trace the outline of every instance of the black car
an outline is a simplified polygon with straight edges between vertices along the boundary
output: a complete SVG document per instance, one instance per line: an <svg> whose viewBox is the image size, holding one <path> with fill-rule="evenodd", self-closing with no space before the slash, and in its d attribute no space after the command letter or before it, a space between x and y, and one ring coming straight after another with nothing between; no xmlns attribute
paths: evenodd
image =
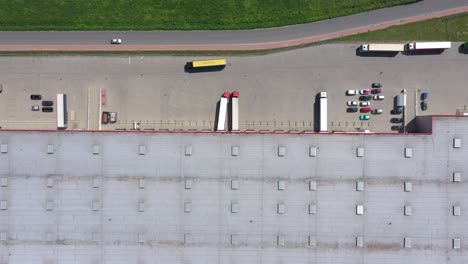
<svg viewBox="0 0 468 264"><path fill-rule="evenodd" d="M392 123L403 123L403 118L391 118L390 121Z"/></svg>
<svg viewBox="0 0 468 264"><path fill-rule="evenodd" d="M422 102L421 103L421 109L422 111L426 111L428 107L427 104L427 103L428 102L424 101Z"/></svg>
<svg viewBox="0 0 468 264"><path fill-rule="evenodd" d="M37 94L31 94L30 97L31 100L41 100L42 98L42 96Z"/></svg>
<svg viewBox="0 0 468 264"><path fill-rule="evenodd" d="M382 84L380 83L372 83L371 87L374 88L381 88L382 86Z"/></svg>
<svg viewBox="0 0 468 264"><path fill-rule="evenodd" d="M372 98L372 96L368 95L363 95L359 97L359 100L362 101L370 101Z"/></svg>
<svg viewBox="0 0 468 264"><path fill-rule="evenodd" d="M53 107L47 107L49 106L45 107L42 107L42 112L53 112Z"/></svg>
<svg viewBox="0 0 468 264"><path fill-rule="evenodd" d="M353 113L358 111L358 108L357 108L349 107L351 108L347 108L347 112L349 113Z"/></svg>
<svg viewBox="0 0 468 264"><path fill-rule="evenodd" d="M54 102L53 104L53 101L42 101L42 106L53 106Z"/></svg>
<svg viewBox="0 0 468 264"><path fill-rule="evenodd" d="M393 115L397 115L402 114L402 109L400 108L396 108L398 109L391 110L391 114Z"/></svg>
<svg viewBox="0 0 468 264"><path fill-rule="evenodd" d="M392 126L391 129L393 131L399 131L403 130L403 127L401 126L396 125L398 126Z"/></svg>

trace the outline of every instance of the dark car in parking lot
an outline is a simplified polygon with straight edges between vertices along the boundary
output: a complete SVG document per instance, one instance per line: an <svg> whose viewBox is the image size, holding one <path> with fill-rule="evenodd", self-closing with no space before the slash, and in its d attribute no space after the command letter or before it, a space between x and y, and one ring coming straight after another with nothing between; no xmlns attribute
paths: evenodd
<svg viewBox="0 0 468 264"><path fill-rule="evenodd" d="M382 86L382 84L380 83L372 83L371 87L374 88L381 88Z"/></svg>
<svg viewBox="0 0 468 264"><path fill-rule="evenodd" d="M399 131L403 130L403 126L399 126L397 124L396 126L392 126L391 129L393 131Z"/></svg>
<svg viewBox="0 0 468 264"><path fill-rule="evenodd" d="M42 98L42 96L37 94L31 94L30 97L31 100L41 100Z"/></svg>
<svg viewBox="0 0 468 264"><path fill-rule="evenodd" d="M42 106L53 106L53 101L42 101Z"/></svg>
<svg viewBox="0 0 468 264"><path fill-rule="evenodd" d="M379 88L375 88L377 89L372 89L371 92L373 94L380 94L381 93L381 89Z"/></svg>
<svg viewBox="0 0 468 264"><path fill-rule="evenodd" d="M53 107L47 107L49 106L45 107L42 107L42 112L53 112Z"/></svg>
<svg viewBox="0 0 468 264"><path fill-rule="evenodd" d="M402 123L403 122L403 118L391 118L390 121L392 123Z"/></svg>
<svg viewBox="0 0 468 264"><path fill-rule="evenodd" d="M399 107L398 108L391 110L391 114L393 115L397 115L402 114L402 109L403 108Z"/></svg>
<svg viewBox="0 0 468 264"><path fill-rule="evenodd" d="M428 107L428 106L426 101L422 101L424 102L421 102L421 109L422 111L426 111Z"/></svg>
<svg viewBox="0 0 468 264"><path fill-rule="evenodd" d="M372 98L372 96L368 95L363 95L359 97L359 100L362 101L370 101Z"/></svg>
<svg viewBox="0 0 468 264"><path fill-rule="evenodd" d="M351 108L347 108L347 112L350 113L354 113L358 111L358 108L357 108L349 107Z"/></svg>
<svg viewBox="0 0 468 264"><path fill-rule="evenodd" d="M430 95L426 92L425 92L421 94L421 100L424 101L428 99L428 95Z"/></svg>

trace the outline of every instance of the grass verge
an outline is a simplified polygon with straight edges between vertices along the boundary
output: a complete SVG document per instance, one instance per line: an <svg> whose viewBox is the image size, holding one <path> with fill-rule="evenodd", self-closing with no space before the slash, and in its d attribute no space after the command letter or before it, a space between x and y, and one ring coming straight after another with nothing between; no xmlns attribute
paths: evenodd
<svg viewBox="0 0 468 264"><path fill-rule="evenodd" d="M152 30L156 29L167 30L192 30L203 29L207 30L222 29L245 29L275 27L310 22L327 19L398 5L413 3L421 0L255 0L14 0L0 0L0 30Z"/></svg>
<svg viewBox="0 0 468 264"><path fill-rule="evenodd" d="M468 41L468 13L461 14L418 22L398 26L394 26L389 28L370 32L353 35L336 39L332 42L344 42L367 41L404 41L419 40L440 41L444 40L449 41L462 41L460 42Z"/></svg>

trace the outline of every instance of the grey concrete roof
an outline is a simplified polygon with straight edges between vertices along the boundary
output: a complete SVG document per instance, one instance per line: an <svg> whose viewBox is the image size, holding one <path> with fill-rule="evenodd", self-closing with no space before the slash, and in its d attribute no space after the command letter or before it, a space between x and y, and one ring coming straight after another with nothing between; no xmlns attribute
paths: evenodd
<svg viewBox="0 0 468 264"><path fill-rule="evenodd" d="M0 156L0 263L426 263L465 263L467 259L468 221L467 162L468 118L454 117L436 117L432 135L251 135L58 132L0 132L1 151ZM454 139L461 139L461 148L454 148ZM237 156L232 155L233 145L240 148ZM412 150L412 157L405 157L405 148ZM363 215L356 214L359 205L363 205ZM363 157L357 157L358 148L363 148ZM279 156L281 146L286 155ZM460 242L460 249L452 248Z"/></svg>

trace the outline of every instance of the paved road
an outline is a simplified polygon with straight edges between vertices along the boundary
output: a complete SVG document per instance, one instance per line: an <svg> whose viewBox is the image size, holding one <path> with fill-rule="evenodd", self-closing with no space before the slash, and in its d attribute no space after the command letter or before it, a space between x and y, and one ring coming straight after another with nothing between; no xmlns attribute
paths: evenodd
<svg viewBox="0 0 468 264"><path fill-rule="evenodd" d="M95 31L79 32L59 32L55 31L39 32L0 32L0 50L37 49L41 50L68 49L78 50L83 49L95 50L106 49L126 50L133 49L165 50L192 49L238 49L269 48L301 44L305 42L312 42L334 37L383 28L388 26L422 20L433 17L448 15L453 13L468 12L468 0L425 0L415 4L393 7L334 19L299 25L279 28L256 30L222 31L132 31L111 31L99 32ZM123 38L125 45L109 47L109 39L117 36Z"/></svg>

